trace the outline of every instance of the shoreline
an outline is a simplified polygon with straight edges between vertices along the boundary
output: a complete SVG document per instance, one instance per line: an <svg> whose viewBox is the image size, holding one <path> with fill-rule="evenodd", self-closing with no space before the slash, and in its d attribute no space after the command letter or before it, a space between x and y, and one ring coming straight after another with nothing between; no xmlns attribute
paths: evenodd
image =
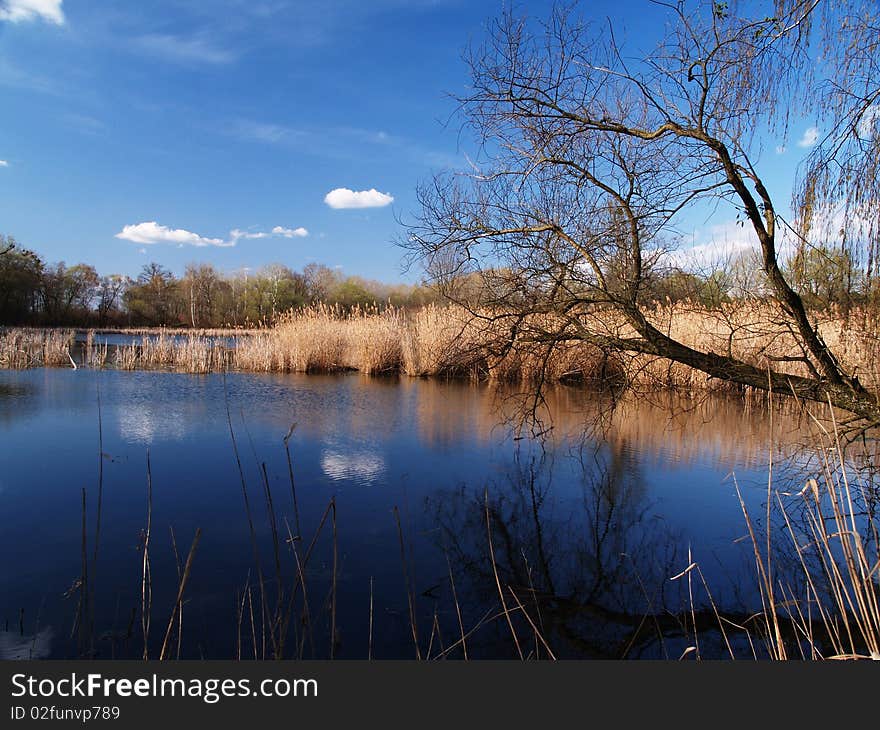
<svg viewBox="0 0 880 730"><path fill-rule="evenodd" d="M481 319L460 307L431 305L415 310L353 310L345 315L330 307L318 306L287 313L275 327L259 329L83 328L0 328L0 369L18 369L43 366L113 368L128 370L160 369L197 374L230 371L264 373L324 373L357 372L371 376L400 376L524 383L600 384L608 389L667 390L738 393L765 392L710 377L687 366L657 356L607 350L583 341L564 341L545 346L526 341L511 341L503 320ZM805 375L806 365L793 356L794 344L783 324L775 325L767 305L756 303L712 310L689 305L658 305L650 319L693 348L708 352L726 352L757 367L771 366L794 375ZM815 313L824 338L850 372L856 372L867 388L880 392L880 376L874 367L880 353L880 332L872 316L864 312L844 317L835 312ZM102 335L130 338L128 342L112 343L100 342ZM536 329L553 327L553 321L532 323ZM623 326L609 318L602 325L619 329Z"/></svg>

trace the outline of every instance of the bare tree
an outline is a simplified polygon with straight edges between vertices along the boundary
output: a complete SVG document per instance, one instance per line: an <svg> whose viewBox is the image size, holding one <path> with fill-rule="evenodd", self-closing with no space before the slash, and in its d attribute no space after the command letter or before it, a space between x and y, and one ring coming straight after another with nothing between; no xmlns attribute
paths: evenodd
<svg viewBox="0 0 880 730"><path fill-rule="evenodd" d="M220 278L213 266L209 264L192 264L187 265L183 281L189 301L189 310L190 320L193 328L213 323L217 290L219 286Z"/></svg>
<svg viewBox="0 0 880 730"><path fill-rule="evenodd" d="M440 174L419 190L421 210L403 242L454 299L454 282L481 278L479 301L463 300L503 347L530 347L546 358L554 348L581 341L610 350L663 357L740 385L780 391L845 408L867 423L880 424L878 398L829 350L800 295L785 276L780 255L781 230L797 226L782 219L755 162L761 149L757 130L784 127L789 122L787 104L826 82L800 72L815 62L809 43L818 34L835 53L847 54L846 30L833 37L816 16L826 1L777 2L775 16L751 18L739 11L738 3L663 3L671 22L665 40L650 53L634 60L621 49L613 28L589 27L568 8L557 8L543 24L505 14L494 25L487 43L468 54L473 91L459 100L466 124L481 146L469 174ZM648 293L653 281L670 266L669 249L676 244L676 224L686 210L707 205L730 206L754 239L773 313L766 326L790 333L796 348L789 356L754 362L685 344L651 319ZM876 14L872 2L845 2L848 15L869 26ZM836 85L855 88L860 83L840 75ZM850 67L842 60L833 66L842 73Z"/></svg>
<svg viewBox="0 0 880 730"><path fill-rule="evenodd" d="M118 308L125 290L131 283L130 278L117 274L113 274L100 277L97 293L97 302L95 308L99 325L105 325L113 312Z"/></svg>

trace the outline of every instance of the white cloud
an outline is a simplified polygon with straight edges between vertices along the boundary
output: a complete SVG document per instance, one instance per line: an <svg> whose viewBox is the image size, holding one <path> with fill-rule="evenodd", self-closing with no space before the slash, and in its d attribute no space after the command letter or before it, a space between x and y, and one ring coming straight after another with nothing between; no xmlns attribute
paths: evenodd
<svg viewBox="0 0 880 730"><path fill-rule="evenodd" d="M115 237L121 239L147 245L151 244L168 243L184 244L202 247L207 246L230 246L235 245L234 240L228 242L218 238L208 238L183 229L171 229L154 221L126 225Z"/></svg>
<svg viewBox="0 0 880 730"><path fill-rule="evenodd" d="M237 229L233 229L230 233L230 239L234 241L241 239L262 239L270 235L264 232L248 232Z"/></svg>
<svg viewBox="0 0 880 730"><path fill-rule="evenodd" d="M20 22L39 19L59 25L64 24L65 18L62 9L62 0L6 0L0 3L0 21Z"/></svg>
<svg viewBox="0 0 880 730"><path fill-rule="evenodd" d="M799 147L806 148L812 147L817 143L819 136L819 131L817 127L811 126L806 130L801 138L797 143Z"/></svg>
<svg viewBox="0 0 880 730"><path fill-rule="evenodd" d="M661 265L670 266L693 272L704 273L723 266L750 252L756 254L760 254L760 247L756 233L749 222L728 220L693 231L692 245L671 250L663 254L660 260ZM778 259L784 261L794 254L798 244L796 237L787 227L780 226L777 232L776 249ZM825 211L817 211L814 220L814 229L817 233L821 227L824 235L841 221L842 211L837 210L832 218Z"/></svg>
<svg viewBox="0 0 880 730"><path fill-rule="evenodd" d="M8 161L0 159L0 167L9 167L9 165Z"/></svg>
<svg viewBox="0 0 880 730"><path fill-rule="evenodd" d="M309 233L307 229L303 227L299 227L295 229L284 228L280 226L275 226L272 230L273 234L282 236L286 238L301 237L305 237L309 235Z"/></svg>
<svg viewBox="0 0 880 730"><path fill-rule="evenodd" d="M723 262L734 258L738 255L750 250L758 250L755 234L750 225L740 225L740 222L731 220L702 229L695 230L693 236L693 246L676 249L665 254L663 263L688 270L700 270L711 269Z"/></svg>
<svg viewBox="0 0 880 730"><path fill-rule="evenodd" d="M395 199L389 194L380 192L374 189L356 192L347 188L338 188L331 191L325 196L324 201L330 207L336 209L353 209L383 207L388 205Z"/></svg>
<svg viewBox="0 0 880 730"><path fill-rule="evenodd" d="M880 102L875 102L866 109L859 120L857 126L857 132L859 137L866 140L870 140L876 135L880 136Z"/></svg>
<svg viewBox="0 0 880 730"><path fill-rule="evenodd" d="M814 245L822 245L830 247L840 246L846 238L851 245L866 244L870 232L873 228L877 215L871 209L854 206L848 209L844 201L838 201L821 206L814 210L810 223L810 230L807 238Z"/></svg>
<svg viewBox="0 0 880 730"><path fill-rule="evenodd" d="M747 252L760 253L760 247L755 233L748 221L743 226L740 221L728 220L693 231L692 244L665 252L660 258L659 264L699 273L705 273L736 259ZM865 242L875 219L871 211L863 209L847 209L843 203L838 202L817 208L813 213L810 230L807 235L808 245L815 246L822 245L832 247L841 245L845 231L851 245ZM787 227L780 226L777 231L776 248L778 260L784 261L794 254L802 241ZM799 228L800 222L796 220L792 223L795 229Z"/></svg>
<svg viewBox="0 0 880 730"><path fill-rule="evenodd" d="M179 248L188 245L203 247L207 246L230 247L235 246L239 240L248 240L263 239L278 236L288 238L308 236L308 231L303 227L292 229L275 226L270 232L258 231L245 231L237 228L230 231L228 240L217 238L209 238L184 229L172 229L153 221L127 225L114 237L124 240L147 245L166 243L177 244Z"/></svg>

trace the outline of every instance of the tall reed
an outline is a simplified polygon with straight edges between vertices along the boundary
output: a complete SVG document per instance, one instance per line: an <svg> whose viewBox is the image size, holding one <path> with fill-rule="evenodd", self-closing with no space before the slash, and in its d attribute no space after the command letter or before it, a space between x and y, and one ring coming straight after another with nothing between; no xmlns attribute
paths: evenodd
<svg viewBox="0 0 880 730"><path fill-rule="evenodd" d="M320 304L286 313L272 329L237 331L135 330L137 341L117 347L96 344L96 331L89 331L80 350L74 347L74 333L69 330L10 329L0 331L0 369L71 365L71 352L87 367L115 367L126 370L160 368L200 374L233 370L257 372L324 372L357 371L369 375L400 373L415 377L468 377L473 379L522 382L578 380L625 383L634 390L673 388L695 392L741 390L739 386L661 357L607 350L573 339L541 344L541 335L556 331L562 323L552 315L532 315L516 322L518 336L511 338L513 319L505 312L471 312L462 307L431 304L416 310L370 307L347 309ZM800 348L782 313L772 302L731 302L712 309L687 302L657 304L645 312L655 326L684 344L706 352L722 353L759 367L800 375L809 375L808 364L796 356ZM880 392L880 318L872 311L855 309L845 312L833 309L813 314L820 333L848 372L855 373L866 387ZM591 313L590 329L622 337L633 335L626 322L611 310Z"/></svg>
<svg viewBox="0 0 880 730"><path fill-rule="evenodd" d="M818 472L796 493L768 490L768 496L778 508L782 523L777 529L769 525L770 507L763 540L740 495L740 501L752 545L763 607L759 620L771 658L841 659L866 658L880 660L880 556L878 552L880 525L877 485L852 478L852 463L847 457L838 428L834 425L829 429L814 419L822 444ZM778 568L782 547L775 543L782 537L789 539L793 569L785 572ZM792 627L793 631L783 631L783 624Z"/></svg>
<svg viewBox="0 0 880 730"><path fill-rule="evenodd" d="M17 369L48 366L70 366L70 349L75 335L72 330L52 329L11 328L0 331L0 368Z"/></svg>

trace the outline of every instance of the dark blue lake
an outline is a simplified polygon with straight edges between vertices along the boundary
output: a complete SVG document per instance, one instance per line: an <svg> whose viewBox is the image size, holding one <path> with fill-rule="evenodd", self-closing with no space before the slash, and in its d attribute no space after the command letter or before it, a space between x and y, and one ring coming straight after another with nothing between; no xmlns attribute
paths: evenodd
<svg viewBox="0 0 880 730"><path fill-rule="evenodd" d="M732 611L747 612L754 597L754 565L733 478L757 515L766 499L768 457L794 439L799 424L735 400L713 399L686 404L662 396L611 404L581 389L561 387L548 393L550 429L541 439L513 432L508 423L516 402L502 389L465 383L338 376L232 374L203 376L157 372L91 371L83 368L0 372L0 657L138 657L165 649L171 656L220 658L266 656L367 658L432 657L507 657L526 655L573 657L678 657L689 641L669 618L689 606L687 582L668 579L697 560L717 602ZM197 527L202 532L183 591L182 616L173 614L180 578ZM148 456L152 489L147 574L143 549L148 512ZM283 439L295 422L290 441L297 509ZM230 419L244 479L244 493L229 423ZM503 611L513 610L515 641ZM705 591L697 584L695 602L705 605ZM714 639L709 630L703 642L710 656Z"/></svg>

